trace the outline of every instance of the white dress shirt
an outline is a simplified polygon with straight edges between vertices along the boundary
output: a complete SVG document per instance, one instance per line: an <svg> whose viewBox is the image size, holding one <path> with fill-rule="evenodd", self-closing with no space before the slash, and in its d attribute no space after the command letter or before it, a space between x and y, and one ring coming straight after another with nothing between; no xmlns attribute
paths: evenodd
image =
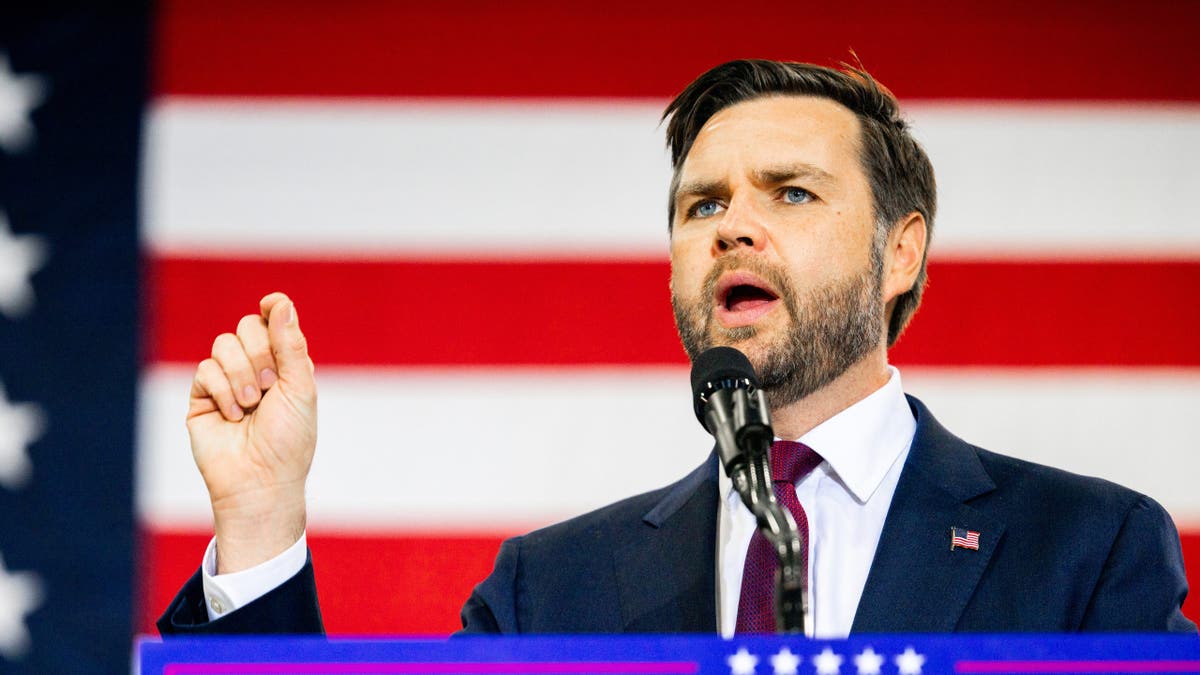
<svg viewBox="0 0 1200 675"><path fill-rule="evenodd" d="M302 533L297 542L276 557L246 570L230 574L217 574L216 539L210 541L201 565L203 586L208 616L211 621L242 607L284 583L299 572L307 561L306 533Z"/></svg>
<svg viewBox="0 0 1200 675"><path fill-rule="evenodd" d="M838 638L848 636L895 489L915 432L915 420L903 394L899 371L890 367L891 377L883 387L796 439L816 451L825 461L796 484L798 499L809 520L809 611L805 619L806 634L820 638ZM718 523L717 552L717 604L719 632L726 637L734 635L745 557L757 524L722 469L719 482L721 501Z"/></svg>
<svg viewBox="0 0 1200 675"><path fill-rule="evenodd" d="M797 439L821 455L824 461L797 485L797 495L809 518L809 613L805 622L807 634L830 639L848 635L895 488L915 430L915 421L903 394L899 371L890 367L890 378L883 387ZM215 620L271 591L299 572L307 560L306 536L302 535L298 541L278 556L252 568L232 574L216 574L216 538L210 542L202 563L202 580L209 620ZM727 476L721 470L717 547L717 609L721 635L728 637L734 634L743 567L750 540L756 527L754 517L742 503Z"/></svg>

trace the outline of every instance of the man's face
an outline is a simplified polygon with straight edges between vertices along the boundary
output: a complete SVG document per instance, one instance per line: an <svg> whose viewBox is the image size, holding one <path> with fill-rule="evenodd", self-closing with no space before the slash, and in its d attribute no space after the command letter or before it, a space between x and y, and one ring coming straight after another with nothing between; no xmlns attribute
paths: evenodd
<svg viewBox="0 0 1200 675"><path fill-rule="evenodd" d="M748 355L773 405L781 406L803 398L831 381L881 343L885 319L881 285L885 239L876 236L870 187L859 160L859 123L853 112L822 98L781 96L747 101L720 111L703 126L682 166L671 238L672 301L682 342L691 358L717 344L736 347Z"/></svg>

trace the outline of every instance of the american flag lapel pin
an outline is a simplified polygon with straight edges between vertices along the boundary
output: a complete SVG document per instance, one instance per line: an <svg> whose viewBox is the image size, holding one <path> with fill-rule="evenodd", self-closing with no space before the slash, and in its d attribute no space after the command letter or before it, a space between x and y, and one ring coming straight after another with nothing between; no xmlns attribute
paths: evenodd
<svg viewBox="0 0 1200 675"><path fill-rule="evenodd" d="M965 528L957 527L951 527L951 550L959 548L978 551L980 544L980 533L976 531L972 531Z"/></svg>

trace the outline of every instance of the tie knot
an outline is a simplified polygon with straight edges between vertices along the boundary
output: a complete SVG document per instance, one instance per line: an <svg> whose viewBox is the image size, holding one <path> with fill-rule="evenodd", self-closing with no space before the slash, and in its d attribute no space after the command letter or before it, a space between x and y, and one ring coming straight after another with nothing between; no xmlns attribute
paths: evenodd
<svg viewBox="0 0 1200 675"><path fill-rule="evenodd" d="M791 484L795 484L819 465L823 459L816 452L806 445L795 441L775 441L771 447L770 454L772 478L774 482L785 482Z"/></svg>

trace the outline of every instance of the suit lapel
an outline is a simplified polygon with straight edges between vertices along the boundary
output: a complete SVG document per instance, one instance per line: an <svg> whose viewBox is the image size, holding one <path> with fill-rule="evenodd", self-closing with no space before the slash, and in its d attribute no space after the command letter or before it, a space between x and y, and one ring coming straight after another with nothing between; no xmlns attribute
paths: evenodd
<svg viewBox="0 0 1200 675"><path fill-rule="evenodd" d="M1005 523L967 503L971 500L996 488L980 463L974 448L946 431L917 399L908 397L917 419L917 432L891 504L852 627L852 632L949 632L954 629L1004 531ZM951 549L951 527L960 527L980 533L979 550Z"/></svg>
<svg viewBox="0 0 1200 675"><path fill-rule="evenodd" d="M631 542L613 551L624 631L629 632L684 632L711 633L716 631L715 582L716 520L718 501L716 456L712 454L706 462L670 489L666 494L644 517Z"/></svg>

